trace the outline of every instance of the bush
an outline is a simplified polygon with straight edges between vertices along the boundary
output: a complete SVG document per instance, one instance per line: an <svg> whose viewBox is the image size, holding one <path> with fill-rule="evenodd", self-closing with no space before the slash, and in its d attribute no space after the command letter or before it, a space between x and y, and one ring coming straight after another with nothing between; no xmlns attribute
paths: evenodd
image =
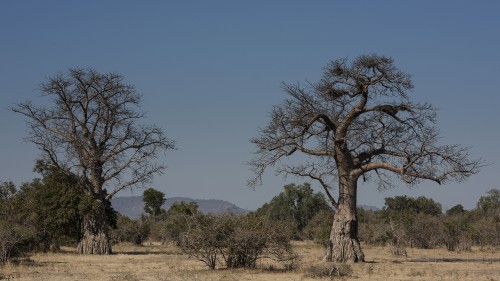
<svg viewBox="0 0 500 281"><path fill-rule="evenodd" d="M461 212L459 208L455 208L456 211L447 212L447 216L442 219L443 227L442 231L443 239L442 237L443 243L449 251L469 251L473 243L474 231L470 222L470 212L462 211Z"/></svg>
<svg viewBox="0 0 500 281"><path fill-rule="evenodd" d="M193 202L189 203L182 201L180 202L175 202L165 214L163 219L157 221L150 224L150 233L149 237L151 240L160 241L163 243L169 240L174 241L178 246L181 239L181 234L186 232L188 228L189 217L196 215L200 215L197 204Z"/></svg>
<svg viewBox="0 0 500 281"><path fill-rule="evenodd" d="M6 263L10 259L14 257L18 257L23 255L30 250L32 244L35 239L35 232L33 228L16 223L12 223L2 219L0 221L0 265Z"/></svg>
<svg viewBox="0 0 500 281"><path fill-rule="evenodd" d="M11 258L23 255L35 244L36 233L35 228L29 225L29 221L26 220L20 212L24 206L20 202L18 199L18 193L13 183L11 182L5 182L0 185L0 265L5 263Z"/></svg>
<svg viewBox="0 0 500 281"><path fill-rule="evenodd" d="M422 213L416 215L410 228L411 246L420 248L429 249L434 248L438 246L443 244L442 234L444 231L444 227L440 218L429 215L423 214Z"/></svg>
<svg viewBox="0 0 500 281"><path fill-rule="evenodd" d="M330 210L321 210L313 217L309 221L307 225L303 230L303 234L306 239L312 240L316 243L326 246L329 240L334 214L334 212Z"/></svg>
<svg viewBox="0 0 500 281"><path fill-rule="evenodd" d="M292 250L290 243L290 234L278 223L261 218L249 216L239 216L227 214L222 216L207 215L197 214L186 218L188 228L186 232L182 233L179 245L184 253L194 256L207 265L211 269L215 269L217 263L223 264L228 268L237 268L241 267L250 268L255 268L258 259L265 258L270 258L284 263L293 261L296 257Z"/></svg>
<svg viewBox="0 0 500 281"><path fill-rule="evenodd" d="M142 244L148 237L149 233L149 228L147 224L141 219L137 220L133 220L123 215L119 215L117 221L117 228L110 230L110 235L112 243L129 242L138 245Z"/></svg>
<svg viewBox="0 0 500 281"><path fill-rule="evenodd" d="M480 246L482 249L495 248L500 245L500 220L498 217L488 216L482 216L476 221L472 225L472 226L476 234L476 244Z"/></svg>
<svg viewBox="0 0 500 281"><path fill-rule="evenodd" d="M199 260L203 262L211 269L215 269L219 252L219 250L222 246L227 233L224 233L224 225L218 222L216 216L207 216L200 214L192 216L186 216L187 225L187 230L180 235L179 243L178 243L182 251L190 256L194 256Z"/></svg>
<svg viewBox="0 0 500 281"><path fill-rule="evenodd" d="M360 240L366 244L382 246L387 244L390 240L390 225L384 220L380 218L381 211L364 210L364 209L358 207L359 235Z"/></svg>

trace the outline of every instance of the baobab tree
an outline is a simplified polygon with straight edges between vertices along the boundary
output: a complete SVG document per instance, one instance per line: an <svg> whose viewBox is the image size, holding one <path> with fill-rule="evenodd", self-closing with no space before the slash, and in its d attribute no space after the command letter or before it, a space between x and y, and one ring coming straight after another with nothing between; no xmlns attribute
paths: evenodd
<svg viewBox="0 0 500 281"><path fill-rule="evenodd" d="M82 238L78 245L78 252L85 254L111 254L111 246L108 235L108 225L106 217L106 205L113 196L124 189L138 187L150 182L155 174L162 173L165 167L152 161L158 157L160 152L174 148L174 142L166 137L164 133L159 127L140 123L145 115L140 109L141 95L137 93L133 86L124 83L121 75L112 73L102 74L92 69L70 69L64 74L60 73L50 78L40 86L41 97L49 101L46 105L36 105L29 101L15 105L12 110L25 116L30 130L27 140L33 143L41 150L43 159L57 170L77 176L79 186L88 194L90 210L84 221Z"/></svg>
<svg viewBox="0 0 500 281"><path fill-rule="evenodd" d="M326 260L339 262L364 260L364 255L359 243L356 204L359 180L376 180L380 189L393 187L395 177L410 185L414 185L423 180L430 180L441 184L451 180L460 182L477 172L481 164L481 160L470 160L468 148L457 145L443 145L439 143L439 133L436 127L436 111L430 104L413 102L409 96L413 86L410 76L396 68L392 58L373 54L360 56L352 61L341 59L330 62L325 69L323 76L317 83L307 83L304 87L299 84L284 84L283 88L288 97L284 102L273 107L268 125L260 130L259 135L250 141L257 146L256 157L249 162L256 176L248 182L253 187L261 183L261 178L267 167L274 167L278 173L307 177L319 182L336 210L326 255ZM334 198L329 192L338 184L338 197ZM283 161L287 158L301 153L307 156Z"/></svg>

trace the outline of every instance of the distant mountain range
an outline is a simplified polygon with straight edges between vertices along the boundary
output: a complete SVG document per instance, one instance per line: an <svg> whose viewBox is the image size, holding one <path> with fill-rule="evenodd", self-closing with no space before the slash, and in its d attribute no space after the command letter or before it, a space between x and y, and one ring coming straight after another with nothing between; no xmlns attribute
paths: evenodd
<svg viewBox="0 0 500 281"><path fill-rule="evenodd" d="M374 206L368 205L358 205L358 208L361 208L368 211L377 211L381 209L379 208Z"/></svg>
<svg viewBox="0 0 500 281"><path fill-rule="evenodd" d="M222 200L211 199L207 200L203 199L194 199L182 197L174 197L172 198L167 198L162 207L167 210L176 202L180 202L183 201L188 203L193 202L197 203L199 211L206 214L210 213L215 214L221 214L225 212L230 212L236 214L242 214L251 212L241 208L229 202ZM121 214L133 219L138 219L143 212L144 214L144 204L142 196L131 196L129 197L116 197L111 200L113 208Z"/></svg>
<svg viewBox="0 0 500 281"><path fill-rule="evenodd" d="M198 210L206 214L210 213L215 214L222 214L226 212L230 212L236 214L243 214L251 212L251 211L241 208L229 202L223 200L209 199L210 200L202 199L194 199L183 197L175 197L171 198L168 198L162 207L167 210L172 206L174 202L179 202L183 201L188 203L193 202L198 203ZM144 211L143 196L131 196L127 197L116 197L112 199L112 207L121 214L127 216L132 219L137 219ZM359 205L358 207L363 209L376 211L381 209L376 207L367 205Z"/></svg>

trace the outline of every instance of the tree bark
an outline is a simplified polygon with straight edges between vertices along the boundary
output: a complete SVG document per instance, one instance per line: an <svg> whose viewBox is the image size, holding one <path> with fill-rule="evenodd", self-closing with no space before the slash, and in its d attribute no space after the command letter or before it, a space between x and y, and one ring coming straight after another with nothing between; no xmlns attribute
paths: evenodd
<svg viewBox="0 0 500 281"><path fill-rule="evenodd" d="M364 255L358 237L358 224L356 206L356 193L357 185L355 179L348 182L340 182L340 195L337 210L336 208L329 241L327 247L327 252L325 257L326 261L342 262L364 262Z"/></svg>
<svg viewBox="0 0 500 281"><path fill-rule="evenodd" d="M83 226L83 235L77 246L77 253L82 254L96 254L100 255L112 253L112 249L108 231L109 229L105 209L105 205L101 200L99 208L90 214L84 219Z"/></svg>

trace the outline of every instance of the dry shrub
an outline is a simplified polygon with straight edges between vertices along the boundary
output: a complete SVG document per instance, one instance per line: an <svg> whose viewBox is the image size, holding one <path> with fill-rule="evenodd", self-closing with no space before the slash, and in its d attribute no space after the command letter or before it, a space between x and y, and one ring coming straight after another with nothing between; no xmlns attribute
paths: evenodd
<svg viewBox="0 0 500 281"><path fill-rule="evenodd" d="M328 277L332 279L336 277L340 277L351 276L353 271L351 265L344 263L337 263L339 264L317 265L312 265L306 268L306 276L313 278L321 278Z"/></svg>
<svg viewBox="0 0 500 281"><path fill-rule="evenodd" d="M289 266L298 257L293 251L290 242L291 234L283 227L279 223L273 222L261 217L239 216L227 214L222 216L206 215L199 214L194 216L186 217L187 221L187 231L181 235L181 239L179 245L183 252L197 258L206 264L210 269L214 269L218 264L222 264L229 268L255 268L259 259L268 258L283 263L285 267Z"/></svg>

